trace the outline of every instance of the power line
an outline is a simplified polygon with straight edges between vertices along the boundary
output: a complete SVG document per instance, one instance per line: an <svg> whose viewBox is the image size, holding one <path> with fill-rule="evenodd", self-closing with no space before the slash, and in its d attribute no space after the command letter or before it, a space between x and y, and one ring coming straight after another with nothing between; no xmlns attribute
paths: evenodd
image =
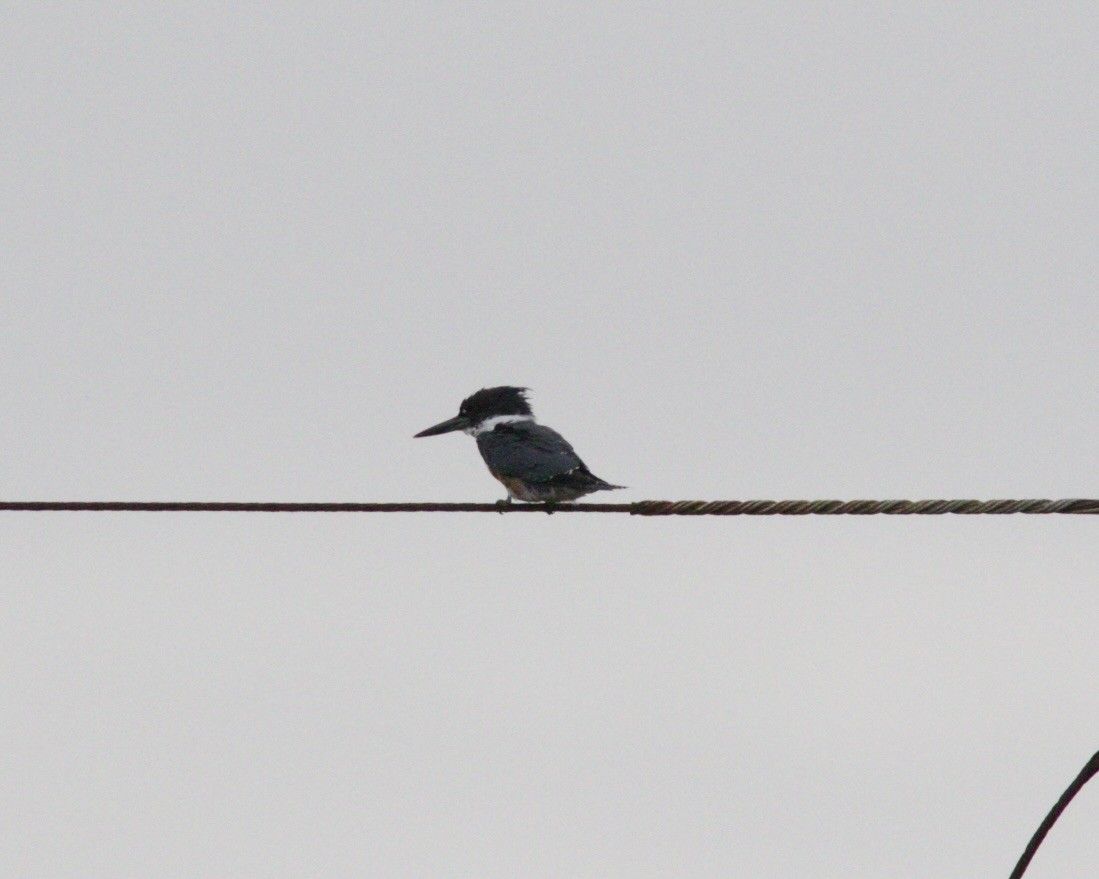
<svg viewBox="0 0 1099 879"><path fill-rule="evenodd" d="M1038 848L1061 814L1076 795L1090 779L1099 773L1099 752L1097 752L1085 765L1078 775L1064 792L1040 825L1029 842L1011 874L1009 879L1021 879Z"/></svg>
<svg viewBox="0 0 1099 879"><path fill-rule="evenodd" d="M0 501L0 511L17 512L75 511L84 512L292 512L369 513L446 512L482 512L486 513L555 512L614 513L644 516L895 515L941 515L1072 514L1099 515L1099 499L966 500L813 500L641 501L623 504L575 503L558 504L408 503L165 502L99 501ZM1011 875L1011 879L1020 879L1044 838L1072 799L1087 782L1099 772L1099 756L1097 752L1066 790L1034 834Z"/></svg>
<svg viewBox="0 0 1099 879"><path fill-rule="evenodd" d="M639 516L728 516L879 515L927 515L1084 514L1099 515L1099 499L1076 499L964 500L789 500L779 501L763 500L673 501L645 500L632 503L493 504L479 503L347 503L75 501L0 501L0 511L165 512L267 512L392 513L430 512L527 513L615 513Z"/></svg>

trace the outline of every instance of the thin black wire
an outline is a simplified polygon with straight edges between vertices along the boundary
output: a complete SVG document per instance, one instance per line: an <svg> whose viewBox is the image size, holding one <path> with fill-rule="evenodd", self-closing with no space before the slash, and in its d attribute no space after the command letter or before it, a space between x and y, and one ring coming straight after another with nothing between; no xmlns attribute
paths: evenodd
<svg viewBox="0 0 1099 879"><path fill-rule="evenodd" d="M813 500L640 501L632 503L493 504L479 503L326 503L226 502L40 501L0 501L0 511L193 512L318 512L351 513L464 512L497 513L561 512L578 513L616 513L643 516L761 516L844 515L1041 514L1099 514L1099 499L965 500Z"/></svg>
<svg viewBox="0 0 1099 879"><path fill-rule="evenodd" d="M1048 833L1070 802L1089 780L1099 773L1099 751L1088 762L1064 792L1035 832L1011 874L1009 879L1021 879L1038 848Z"/></svg>

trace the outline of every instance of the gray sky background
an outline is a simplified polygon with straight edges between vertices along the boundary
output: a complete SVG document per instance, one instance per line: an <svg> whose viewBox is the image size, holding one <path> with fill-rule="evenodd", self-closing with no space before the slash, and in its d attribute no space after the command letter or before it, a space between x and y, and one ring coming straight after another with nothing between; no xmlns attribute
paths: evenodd
<svg viewBox="0 0 1099 879"><path fill-rule="evenodd" d="M468 438L410 439L485 384L529 384L537 415L566 434L598 475L633 487L615 498L1097 497L1099 12L1095 4L309 4L153 4L7 4L0 72L0 496L8 499L493 500L501 495ZM1005 877L1040 818L1099 743L1099 522L1067 517L635 521L622 517L0 514L0 868L9 876ZM1028 876L1091 879L1099 869L1099 788L1092 786L1066 812Z"/></svg>

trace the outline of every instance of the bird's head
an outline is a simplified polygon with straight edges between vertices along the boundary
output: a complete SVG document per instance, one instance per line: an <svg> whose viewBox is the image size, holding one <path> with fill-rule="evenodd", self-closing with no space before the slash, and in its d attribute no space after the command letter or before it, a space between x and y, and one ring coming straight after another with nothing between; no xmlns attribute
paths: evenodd
<svg viewBox="0 0 1099 879"><path fill-rule="evenodd" d="M508 421L533 420L533 414L526 397L528 388L501 386L482 389L463 400L457 416L428 428L415 435L416 439L461 430L475 436L490 425Z"/></svg>

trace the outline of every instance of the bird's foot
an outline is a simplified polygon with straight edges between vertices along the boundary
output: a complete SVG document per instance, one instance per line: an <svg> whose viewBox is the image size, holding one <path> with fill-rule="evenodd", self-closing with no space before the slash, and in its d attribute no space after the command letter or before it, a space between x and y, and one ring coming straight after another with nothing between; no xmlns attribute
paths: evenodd
<svg viewBox="0 0 1099 879"><path fill-rule="evenodd" d="M510 495L507 498L498 500L495 502L498 509L498 513L502 515L505 511L512 503L512 499Z"/></svg>

